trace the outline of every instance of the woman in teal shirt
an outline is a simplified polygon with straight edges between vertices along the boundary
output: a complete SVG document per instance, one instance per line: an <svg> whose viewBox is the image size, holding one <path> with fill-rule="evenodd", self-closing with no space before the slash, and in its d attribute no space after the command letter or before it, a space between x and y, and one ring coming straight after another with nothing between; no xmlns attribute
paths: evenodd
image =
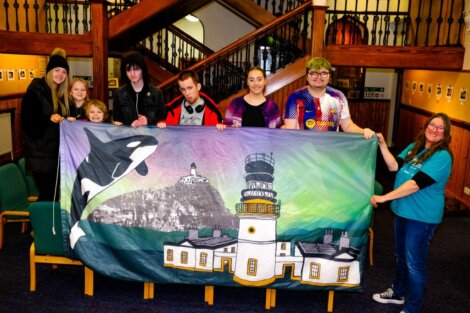
<svg viewBox="0 0 470 313"><path fill-rule="evenodd" d="M375 207L380 203L392 200L391 207L395 214L394 233L396 264L396 272L394 284L384 292L373 295L373 299L378 302L388 304L405 304L402 312L409 313L415 313L420 312L427 281L427 262L430 243L437 225L442 221L444 209L444 197L445 187L451 172L452 162L452 156L449 146L451 137L450 132L451 125L449 117L443 113L438 113L431 116L425 124L416 141L403 150L395 159L389 150L381 133L377 135L380 149L389 170L398 171L395 180L394 190L384 195L373 195L370 200L371 204Z"/></svg>

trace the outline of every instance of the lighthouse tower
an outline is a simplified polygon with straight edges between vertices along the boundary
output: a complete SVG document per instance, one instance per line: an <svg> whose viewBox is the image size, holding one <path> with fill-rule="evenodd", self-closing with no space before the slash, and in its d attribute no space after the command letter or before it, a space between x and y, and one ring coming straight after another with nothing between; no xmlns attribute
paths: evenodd
<svg viewBox="0 0 470 313"><path fill-rule="evenodd" d="M276 225L276 221L279 216L280 210L280 204L276 204L276 193L273 189L274 158L263 153L249 154L245 159L245 171L246 189L242 190L241 195L242 195L241 202L236 205L236 214L239 220L238 244L237 257L234 276L234 280L240 284L252 286L262 286L271 283L275 280Z"/></svg>

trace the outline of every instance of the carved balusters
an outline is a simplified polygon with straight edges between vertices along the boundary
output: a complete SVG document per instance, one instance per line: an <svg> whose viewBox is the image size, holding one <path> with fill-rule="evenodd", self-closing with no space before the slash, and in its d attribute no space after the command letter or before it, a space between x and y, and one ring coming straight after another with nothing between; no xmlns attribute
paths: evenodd
<svg viewBox="0 0 470 313"><path fill-rule="evenodd" d="M35 2L33 6L35 14L35 31L38 32L39 32L39 5L37 1L38 0L35 0Z"/></svg>
<svg viewBox="0 0 470 313"><path fill-rule="evenodd" d="M19 4L17 0L15 0L13 5L16 19L15 27L16 25L16 31L20 31L19 22L19 18L18 14Z"/></svg>
<svg viewBox="0 0 470 313"><path fill-rule="evenodd" d="M27 0L25 0L23 6L25 13L25 28L26 32L29 32L29 15L28 17L29 4Z"/></svg>

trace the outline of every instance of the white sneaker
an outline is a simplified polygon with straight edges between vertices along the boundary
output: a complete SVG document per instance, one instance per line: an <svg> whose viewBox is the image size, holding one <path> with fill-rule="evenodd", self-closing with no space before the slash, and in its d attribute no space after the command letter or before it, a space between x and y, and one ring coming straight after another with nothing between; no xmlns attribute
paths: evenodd
<svg viewBox="0 0 470 313"><path fill-rule="evenodd" d="M385 304L404 304L404 302L405 302L403 297L399 298L400 297L395 296L392 288L388 288L387 290L381 293L378 293L374 294L372 298L377 302Z"/></svg>

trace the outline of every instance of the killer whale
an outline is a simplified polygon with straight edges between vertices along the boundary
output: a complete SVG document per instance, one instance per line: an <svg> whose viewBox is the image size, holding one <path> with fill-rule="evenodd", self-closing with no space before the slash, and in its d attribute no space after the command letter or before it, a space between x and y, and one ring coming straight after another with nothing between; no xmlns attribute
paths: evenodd
<svg viewBox="0 0 470 313"><path fill-rule="evenodd" d="M103 142L87 128L83 127L90 144L90 152L80 164L78 168L72 191L70 216L72 227L70 233L70 244L73 249L79 238L85 235L83 231L79 226L79 222L82 214L88 202L98 194L135 169L142 176L147 175L148 168L144 161L156 150L158 143L155 137L147 135L134 135L117 139L107 142Z"/></svg>

